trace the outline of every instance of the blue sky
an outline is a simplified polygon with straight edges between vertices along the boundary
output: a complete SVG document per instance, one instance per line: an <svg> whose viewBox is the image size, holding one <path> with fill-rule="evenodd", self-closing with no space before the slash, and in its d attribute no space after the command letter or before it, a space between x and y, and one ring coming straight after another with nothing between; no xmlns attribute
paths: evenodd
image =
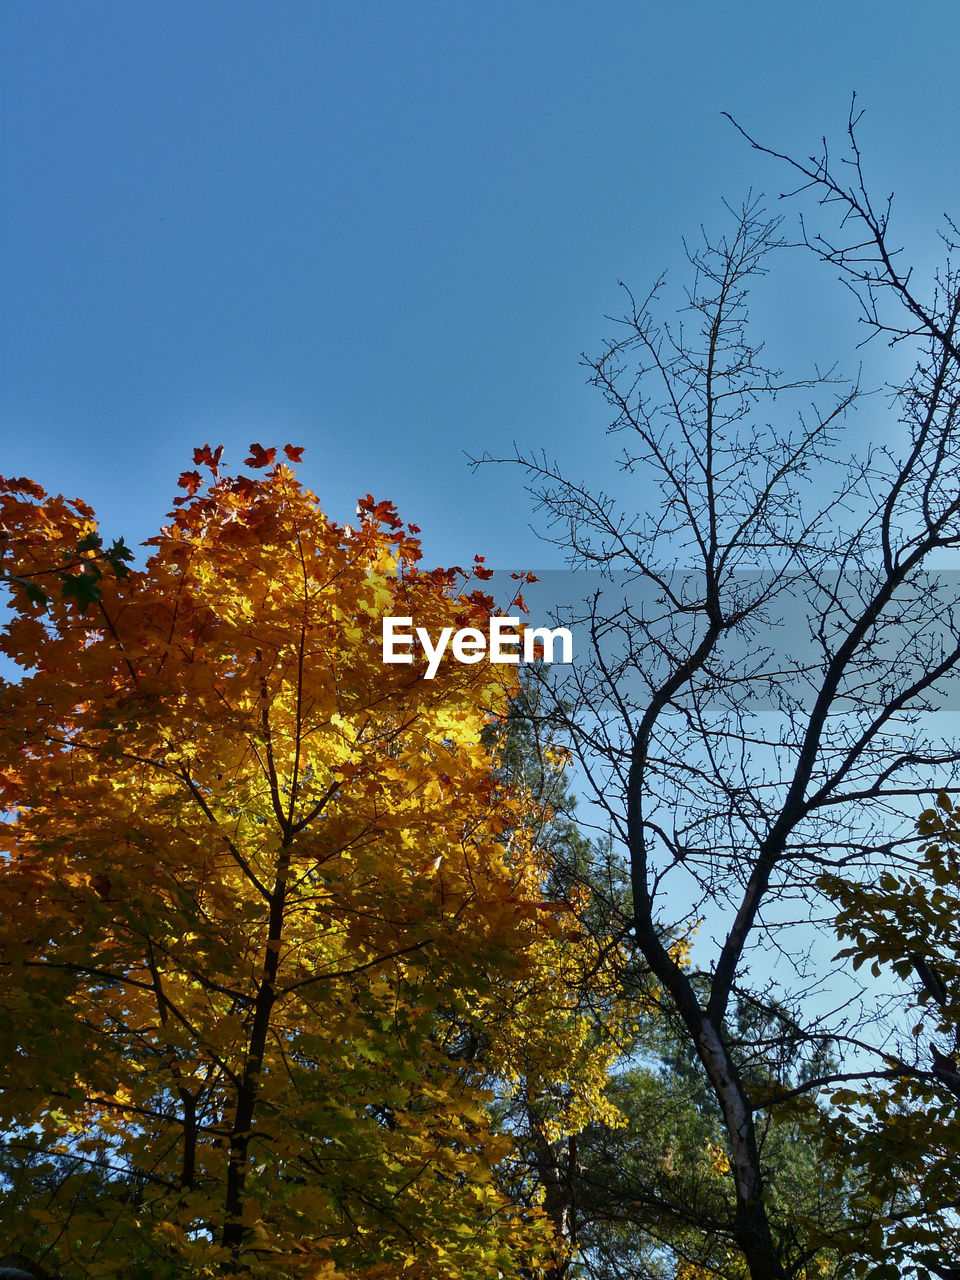
<svg viewBox="0 0 960 1280"><path fill-rule="evenodd" d="M960 45L960 5L943 3L572 3L352 3L54 0L5 0L0 10L3 217L1 469L90 500L109 534L135 543L155 532L195 444L222 442L237 465L252 441L306 445L302 474L334 517L350 518L357 493L392 498L423 530L431 560L459 563L479 551L493 564L559 565L559 553L535 541L518 473L510 468L468 471L464 453L546 447L574 473L604 484L614 475L602 401L585 384L579 353L598 349L619 306L618 278L641 290L665 267L680 268L682 235L722 223L721 197L738 202L749 187L777 194L784 174L746 146L720 114L725 109L780 149L807 154L824 132L840 141L853 88L867 111L861 137L875 190L897 190L900 232L923 268L934 260L936 218L958 200L956 52ZM833 349L846 334L842 297L790 269L772 285L763 313L774 352L806 366L848 354Z"/></svg>

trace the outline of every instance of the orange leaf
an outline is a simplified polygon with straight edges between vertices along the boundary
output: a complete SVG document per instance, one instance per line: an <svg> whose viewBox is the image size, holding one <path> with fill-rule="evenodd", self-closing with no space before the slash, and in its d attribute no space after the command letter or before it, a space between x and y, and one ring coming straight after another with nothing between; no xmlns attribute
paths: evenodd
<svg viewBox="0 0 960 1280"><path fill-rule="evenodd" d="M276 448L272 448L266 449L258 443L252 443L250 446L250 455L245 460L245 465L257 468L263 468L271 465L274 461L276 454Z"/></svg>

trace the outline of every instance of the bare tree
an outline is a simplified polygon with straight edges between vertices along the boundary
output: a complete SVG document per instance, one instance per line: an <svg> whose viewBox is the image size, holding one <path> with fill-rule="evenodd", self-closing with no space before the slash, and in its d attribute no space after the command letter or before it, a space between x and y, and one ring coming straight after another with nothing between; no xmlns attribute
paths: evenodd
<svg viewBox="0 0 960 1280"><path fill-rule="evenodd" d="M662 988L665 1007L695 1052L723 1115L737 1200L732 1236L754 1280L800 1276L811 1255L801 1236L770 1215L760 1127L779 1097L751 1086L730 1014L736 1000L751 1000L790 1043L794 1065L829 1036L860 1055L837 1075L867 1079L892 1074L890 1028L865 1026L863 999L827 1007L829 975L814 974L809 927L834 915L817 882L825 870L870 876L879 865L909 864L918 847L914 821L930 791L957 789L960 745L938 738L935 712L960 664L957 601L938 557L960 547L960 279L955 226L947 222L945 265L924 291L890 244L890 202L877 211L866 190L853 110L839 172L827 152L799 163L748 140L798 176L797 192L835 232L801 223L800 245L787 245L781 224L751 199L734 217L730 234L687 252L693 275L685 305L672 323L657 321L664 281L629 309L589 372L614 412L610 430L622 438L621 467L641 495L641 513L579 483L548 459L519 455L553 540L566 547L572 565L607 577L579 618L591 637L592 655L557 693L587 785L630 863L632 942ZM748 322L747 294L779 252L810 252L833 268L856 299L865 334L915 357L914 370L883 393L869 396L824 374L790 379L767 367ZM678 961L668 944L695 919L703 921L690 967ZM853 409L866 416L873 445L855 457L845 442ZM936 1066L901 1055L895 1068L930 1075ZM801 1088L811 1092L829 1082L814 1073Z"/></svg>

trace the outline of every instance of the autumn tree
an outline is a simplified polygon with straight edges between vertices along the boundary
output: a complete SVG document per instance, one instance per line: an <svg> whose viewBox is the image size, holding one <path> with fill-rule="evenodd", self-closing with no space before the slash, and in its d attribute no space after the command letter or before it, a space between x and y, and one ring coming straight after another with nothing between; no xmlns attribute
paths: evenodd
<svg viewBox="0 0 960 1280"><path fill-rule="evenodd" d="M420 665L383 665L380 628L383 615L414 616L427 630L485 624L493 603L455 571L422 569L415 525L404 526L389 503L361 499L353 527L327 520L287 462L258 444L246 464L261 476L224 474L221 449L200 448L144 569L100 576L90 597L33 587L53 565L82 576L100 547L92 510L17 480L2 484L3 563L12 609L1 651L25 669L21 681L0 686L0 781L8 817L0 828L0 1012L3 1204L0 1233L27 1256L75 1277L246 1276L433 1280L542 1274L562 1250L540 1205L513 1206L494 1178L514 1139L491 1121L490 1101L516 1089L521 1067L532 1092L562 1083L565 1098L550 1117L558 1132L613 1112L600 1094L611 1049L598 1042L570 990L579 925L569 904L544 896L549 864L529 789L502 781L482 733L505 709L512 689L503 667L445 661L431 680Z"/></svg>
<svg viewBox="0 0 960 1280"><path fill-rule="evenodd" d="M691 279L676 321L659 319L665 283L629 303L616 334L589 364L591 380L609 402L626 484L641 485L639 502L593 491L547 458L519 455L553 539L567 549L573 567L598 571L579 620L591 654L557 690L584 780L631 871L630 934L719 1109L735 1201L731 1261L707 1274L773 1280L805 1276L822 1238L777 1190L761 1141L770 1116L796 1117L837 1082L810 1068L825 1037L860 1056L840 1065L861 1087L886 1078L888 1030L869 991L850 986L816 948L817 930L830 936L837 909L820 882L824 870L869 883L885 870L908 876L919 855L914 820L932 792L956 793L960 748L938 730L934 714L960 664L955 591L934 571L960 544L960 281L955 224L945 226L946 261L926 287L902 262L891 236L891 210L869 196L852 112L845 155L838 168L827 149L805 162L775 157L796 180L792 199L809 200L796 246L756 200L747 201L724 236L690 249ZM785 375L766 364L746 307L753 286L786 252L808 253L832 270L855 300L865 336L890 343L903 373L881 397L817 373ZM790 1045L790 1058L770 1077L756 1081L743 1065L774 1042ZM697 920L702 922L689 969L671 955L667 940ZM753 1046L739 1039L735 1013L744 997L758 1014ZM884 1232L850 1220L858 1248L882 1252ZM869 418L868 447L857 452L846 434L854 410Z"/></svg>

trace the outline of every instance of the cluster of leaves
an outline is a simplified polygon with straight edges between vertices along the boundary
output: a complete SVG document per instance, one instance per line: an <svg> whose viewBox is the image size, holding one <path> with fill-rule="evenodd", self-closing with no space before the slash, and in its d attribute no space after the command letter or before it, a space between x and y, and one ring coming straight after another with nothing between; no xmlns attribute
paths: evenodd
<svg viewBox="0 0 960 1280"><path fill-rule="evenodd" d="M362 503L358 527L334 524L271 449L253 448L247 465L269 469L262 478L221 474L221 451L203 448L192 473L144 569L97 580L96 611L82 612L75 595L15 591L1 650L26 673L0 690L0 785L8 819L0 827L0 1032L4 1194L0 1231L23 1252L78 1277L246 1276L434 1280L536 1275L561 1264L563 1250L540 1203L513 1204L495 1175L516 1144L490 1104L516 1093L560 1098L548 1117L554 1137L615 1114L602 1094L614 1041L596 1036L597 1011L583 1007L582 933L575 905L547 893L549 857L529 787L500 777L483 729L506 711L513 690L499 666L446 662L430 682L419 666L382 665L379 620L386 614L413 615L425 628L485 626L493 602L450 570L422 570L415 526L403 525L390 504ZM94 534L91 511L18 481L3 489L3 572L27 584ZM602 984L605 962L588 956Z"/></svg>
<svg viewBox="0 0 960 1280"><path fill-rule="evenodd" d="M960 950L957 931L960 913L960 816L949 795L943 791L919 819L920 861L909 871L886 870L871 884L826 874L820 883L838 905L837 929L850 943L840 954L852 957L854 967L869 965L875 978L885 969L910 986L909 1029L902 1045L888 1056L889 1068L867 1086L847 1084L833 1093L834 1114L827 1130L830 1152L837 1165L852 1161L864 1174L864 1193L852 1205L845 1236L854 1275L875 1280L898 1280L906 1275L923 1280L953 1279L960 1248Z"/></svg>
<svg viewBox="0 0 960 1280"><path fill-rule="evenodd" d="M101 599L101 583L106 569L118 578L126 577L134 555L121 538L105 547L93 521L93 511L82 500L57 498L53 503L62 504L83 523L73 530L79 535L74 543L64 542L56 515L51 510L47 530L51 541L36 548L41 555L38 560L28 558L19 572L4 568L0 572L0 582L23 594L30 603L45 609L55 590L63 600L72 600L82 612ZM8 480L0 476L0 494L19 495L42 499L45 495L38 485L24 477ZM0 559L4 558L5 546L13 531L0 521Z"/></svg>

